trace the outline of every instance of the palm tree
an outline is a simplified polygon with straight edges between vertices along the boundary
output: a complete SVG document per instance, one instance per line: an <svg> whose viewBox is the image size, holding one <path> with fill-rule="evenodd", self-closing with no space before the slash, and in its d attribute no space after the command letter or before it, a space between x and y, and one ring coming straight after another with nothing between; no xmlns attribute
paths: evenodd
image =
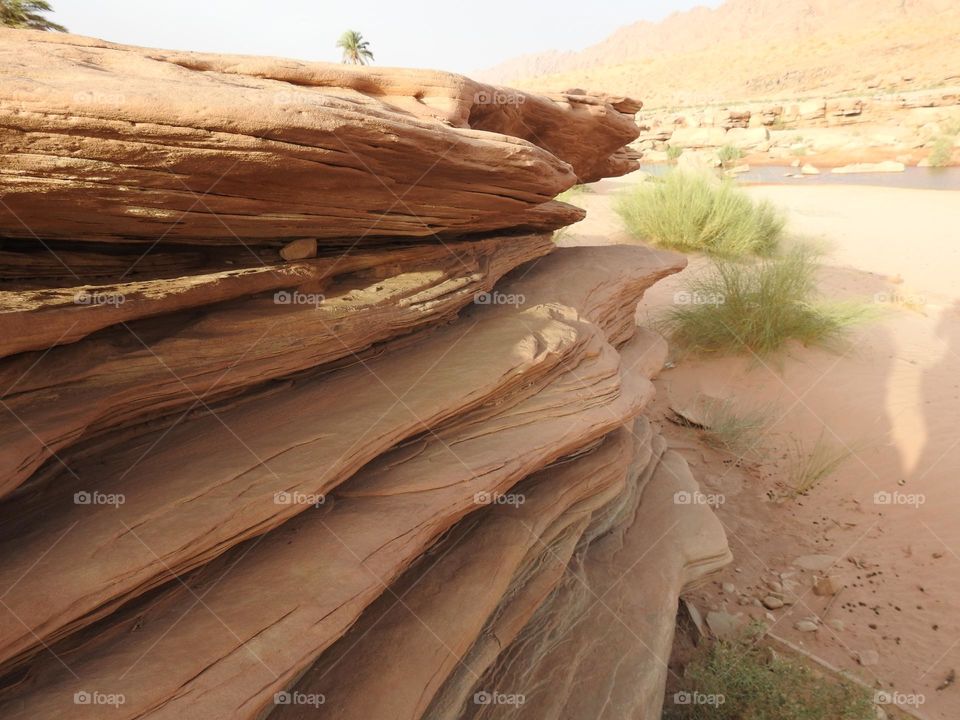
<svg viewBox="0 0 960 720"><path fill-rule="evenodd" d="M353 30L348 30L342 34L336 44L337 47L343 49L342 62L346 64L353 64L366 65L369 61L373 61L374 57L372 52L369 48L369 43L364 40L361 33Z"/></svg>
<svg viewBox="0 0 960 720"><path fill-rule="evenodd" d="M0 25L15 28L21 28L49 31L67 32L66 28L45 18L42 14L52 12L50 4L45 0L0 0Z"/></svg>

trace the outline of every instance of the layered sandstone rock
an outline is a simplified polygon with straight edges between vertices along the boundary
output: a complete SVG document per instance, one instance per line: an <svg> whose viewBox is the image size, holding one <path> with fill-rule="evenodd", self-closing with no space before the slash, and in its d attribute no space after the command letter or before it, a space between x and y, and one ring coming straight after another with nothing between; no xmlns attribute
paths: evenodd
<svg viewBox="0 0 960 720"><path fill-rule="evenodd" d="M726 559L726 544L707 508L667 507L664 492L696 486L642 414L667 351L661 338L635 325L636 305L648 286L685 266L682 256L640 247L554 249L549 230L579 219L583 212L551 199L570 184L628 171L637 102L578 91L539 97L432 71L383 70L131 48L85 38L0 30L3 200L0 212L0 440L0 716L12 718L264 718L335 717L459 718L500 712L472 699L513 683L538 700L533 715L587 717L612 690L597 679L590 704L553 689L545 700L537 695L559 665L608 675L618 661L618 708L647 711L657 707L664 677L638 647L667 652L679 590ZM570 598L573 578L615 598L639 644L618 637L615 650L599 653L584 633L605 621ZM542 644L545 628L563 629L564 649Z"/></svg>
<svg viewBox="0 0 960 720"><path fill-rule="evenodd" d="M84 237L110 242L260 244L301 236L352 243L379 238L454 236L520 227L547 231L569 223L569 209L550 199L575 183L635 169L624 147L636 137L633 102L576 95L540 97L488 86L448 73L399 70L366 71L319 63L297 63L275 59L154 51L69 36L2 30L0 34L0 120L6 130L0 139L0 166L5 182L0 229L6 236L40 240Z"/></svg>

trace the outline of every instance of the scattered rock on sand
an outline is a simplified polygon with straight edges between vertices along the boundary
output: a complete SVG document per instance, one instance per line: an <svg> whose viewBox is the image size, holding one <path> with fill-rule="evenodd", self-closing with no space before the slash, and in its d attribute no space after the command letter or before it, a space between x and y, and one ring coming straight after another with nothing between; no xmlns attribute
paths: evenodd
<svg viewBox="0 0 960 720"><path fill-rule="evenodd" d="M306 259L316 257L317 253L317 238L301 238L292 241L283 247L280 252L282 258L289 261Z"/></svg>
<svg viewBox="0 0 960 720"><path fill-rule="evenodd" d="M808 163L803 165L801 172L802 175L819 175L820 171L816 167Z"/></svg>
<svg viewBox="0 0 960 720"><path fill-rule="evenodd" d="M797 621L794 625L795 629L801 632L812 632L817 631L818 627L817 623L811 620L804 619L804 620Z"/></svg>
<svg viewBox="0 0 960 720"><path fill-rule="evenodd" d="M876 650L869 649L857 652L855 655L858 662L865 667L878 665L880 659L879 654Z"/></svg>
<svg viewBox="0 0 960 720"><path fill-rule="evenodd" d="M769 595L764 597L762 601L763 605L768 609L772 610L782 608L784 605L784 601L780 598L773 595Z"/></svg>
<svg viewBox="0 0 960 720"><path fill-rule="evenodd" d="M838 580L831 576L817 578L813 587L814 594L820 596L834 596L841 588Z"/></svg>
<svg viewBox="0 0 960 720"><path fill-rule="evenodd" d="M735 637L745 622L743 615L733 615L728 613L717 611L712 611L707 614L706 619L707 625L714 636L720 639L729 639Z"/></svg>

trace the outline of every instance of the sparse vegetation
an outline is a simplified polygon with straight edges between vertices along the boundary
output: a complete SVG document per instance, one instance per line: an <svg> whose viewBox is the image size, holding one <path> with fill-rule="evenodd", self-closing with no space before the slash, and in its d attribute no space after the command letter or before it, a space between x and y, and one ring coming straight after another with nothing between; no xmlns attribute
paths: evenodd
<svg viewBox="0 0 960 720"><path fill-rule="evenodd" d="M335 45L342 50L342 62L345 64L352 64L365 65L374 60L373 54L369 47L369 43L365 40L360 32L349 30L342 34Z"/></svg>
<svg viewBox="0 0 960 720"><path fill-rule="evenodd" d="M778 256L752 262L717 261L713 269L690 280L682 294L683 302L676 303L661 321L661 325L681 350L694 353L751 353L762 357L781 349L791 339L807 345L832 346L842 339L851 325L868 318L870 313L864 304L816 302L816 275L819 265L816 251L801 244Z"/></svg>
<svg viewBox="0 0 960 720"><path fill-rule="evenodd" d="M720 148L718 152L718 157L722 165L725 167L742 158L743 155L741 150L735 146L728 144Z"/></svg>
<svg viewBox="0 0 960 720"><path fill-rule="evenodd" d="M799 440L795 442L790 462L789 481L790 492L793 497L807 494L823 480L837 470L853 453L848 447L829 442L822 433L809 451Z"/></svg>
<svg viewBox="0 0 960 720"><path fill-rule="evenodd" d="M782 656L757 641L758 629L736 640L717 641L687 665L680 688L666 696L663 717L667 720L821 720L873 720L876 716L870 691L851 682L834 678L813 670L801 661Z"/></svg>
<svg viewBox="0 0 960 720"><path fill-rule="evenodd" d="M949 137L955 137L960 135L960 117L956 118L952 118L943 122L942 127L943 133Z"/></svg>
<svg viewBox="0 0 960 720"><path fill-rule="evenodd" d="M683 148L671 145L667 145L667 157L668 161L672 162L676 162L680 157L683 153Z"/></svg>
<svg viewBox="0 0 960 720"><path fill-rule="evenodd" d="M940 136L934 143L930 154L928 160L931 167L945 167L949 165L952 159L953 149L953 138L948 136Z"/></svg>
<svg viewBox="0 0 960 720"><path fill-rule="evenodd" d="M47 0L0 0L0 25L13 28L63 32L67 32L66 28L43 16L54 11Z"/></svg>
<svg viewBox="0 0 960 720"><path fill-rule="evenodd" d="M746 406L738 407L728 400L713 400L705 404L703 439L710 446L727 451L738 457L759 453L760 444L758 438L772 423L775 414L773 406Z"/></svg>
<svg viewBox="0 0 960 720"><path fill-rule="evenodd" d="M621 196L617 204L617 210L630 233L636 238L683 251L698 251L723 257L735 257L747 254L768 255L777 248L785 223L783 215L767 202L756 203L729 181L720 181L703 175L676 171L668 172L659 182L645 183Z"/></svg>

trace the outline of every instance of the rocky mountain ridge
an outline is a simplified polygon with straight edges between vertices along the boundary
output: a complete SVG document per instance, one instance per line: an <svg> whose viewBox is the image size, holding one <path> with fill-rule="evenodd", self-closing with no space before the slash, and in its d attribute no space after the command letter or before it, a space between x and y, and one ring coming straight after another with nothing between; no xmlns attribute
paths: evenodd
<svg viewBox="0 0 960 720"><path fill-rule="evenodd" d="M612 92L630 92L642 95L650 106L690 105L712 102L753 100L839 92L863 87L863 82L873 79L893 91L957 81L958 49L952 40L960 29L960 7L948 0L857 0L841 3L824 0L728 0L715 9L701 7L671 15L661 23L639 22L624 26L599 43L580 51L556 51L519 57L477 74L483 80L539 90L568 88L586 84Z"/></svg>

